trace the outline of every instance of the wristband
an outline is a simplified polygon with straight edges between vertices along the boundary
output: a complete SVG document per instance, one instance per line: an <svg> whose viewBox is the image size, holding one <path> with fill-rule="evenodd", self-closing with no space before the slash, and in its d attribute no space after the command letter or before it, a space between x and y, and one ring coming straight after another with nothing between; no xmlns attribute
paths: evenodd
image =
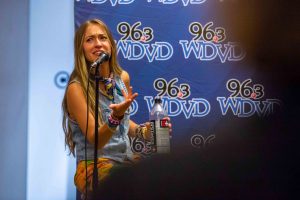
<svg viewBox="0 0 300 200"><path fill-rule="evenodd" d="M112 115L113 114L109 115L108 120L108 126L111 128L116 128L119 124L120 126L120 120L116 119L113 118Z"/></svg>

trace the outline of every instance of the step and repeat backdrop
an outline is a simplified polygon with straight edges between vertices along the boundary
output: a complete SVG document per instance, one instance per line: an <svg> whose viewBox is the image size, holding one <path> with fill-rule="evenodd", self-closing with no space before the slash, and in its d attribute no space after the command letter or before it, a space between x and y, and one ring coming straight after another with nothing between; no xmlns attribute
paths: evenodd
<svg viewBox="0 0 300 200"><path fill-rule="evenodd" d="M198 148L204 147L218 139L218 133L214 130L220 120L236 118L264 118L275 112L280 106L280 100L275 97L263 80L247 60L247 53L239 41L234 38L230 27L222 12L222 6L227 2L222 0L158 0L154 1L148 0L94 0L84 1L75 1L75 29L86 20L96 18L103 20L111 29L117 45L119 62L124 69L129 72L134 90L140 94L132 106L131 113L133 120L141 123L148 120L149 112L153 104L153 98L157 95L162 96L164 106L172 120L173 128L172 148L176 148L176 144ZM135 138L132 142L132 149L137 152L143 152L145 144Z"/></svg>

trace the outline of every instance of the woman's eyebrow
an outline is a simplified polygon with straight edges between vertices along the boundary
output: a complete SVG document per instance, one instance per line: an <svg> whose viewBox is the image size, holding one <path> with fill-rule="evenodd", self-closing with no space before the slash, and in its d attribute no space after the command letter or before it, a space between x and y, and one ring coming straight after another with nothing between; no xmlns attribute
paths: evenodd
<svg viewBox="0 0 300 200"><path fill-rule="evenodd" d="M95 34L91 34L84 37L86 38L91 37L95 37L99 35L102 36L106 36L106 34L102 33L97 33Z"/></svg>

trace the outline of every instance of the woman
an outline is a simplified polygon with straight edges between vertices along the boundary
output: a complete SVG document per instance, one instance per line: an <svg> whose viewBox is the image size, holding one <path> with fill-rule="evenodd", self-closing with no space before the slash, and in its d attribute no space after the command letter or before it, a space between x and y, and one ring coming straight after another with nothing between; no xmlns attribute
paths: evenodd
<svg viewBox="0 0 300 200"><path fill-rule="evenodd" d="M76 155L77 162L77 168L74 180L78 190L82 193L92 190L92 179L95 137L94 133L95 123L94 119L95 115L94 111L95 101L95 82L92 78L88 78L90 65L104 52L110 56L108 61L102 63L99 73L101 78L99 86L100 91L99 96L99 111L98 148L98 178L101 182L110 173L112 169L121 164L134 162L136 160L131 151L128 136L133 137L137 136L146 140L150 140L150 135L149 126L138 125L129 119L129 107L138 94L132 92L132 88L130 85L130 79L128 73L121 68L117 61L117 51L115 43L111 33L106 25L101 21L97 19L84 22L78 29L75 34L75 66L69 80L62 104L63 112L63 127L65 134L65 143L69 148L71 153ZM85 158L85 139L87 139L87 149ZM88 81L91 88L87 91Z"/></svg>

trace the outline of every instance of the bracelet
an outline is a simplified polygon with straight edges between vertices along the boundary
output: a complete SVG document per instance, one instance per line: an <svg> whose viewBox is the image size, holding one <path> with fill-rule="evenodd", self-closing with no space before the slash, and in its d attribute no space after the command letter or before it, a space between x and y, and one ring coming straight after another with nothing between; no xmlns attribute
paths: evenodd
<svg viewBox="0 0 300 200"><path fill-rule="evenodd" d="M145 139L144 135L147 131L147 126L146 128L145 124L141 124L137 126L135 130L136 136L142 139Z"/></svg>
<svg viewBox="0 0 300 200"><path fill-rule="evenodd" d="M108 120L108 126L111 128L115 128L120 125L120 120L116 119L113 118L112 115L113 114L109 115Z"/></svg>

